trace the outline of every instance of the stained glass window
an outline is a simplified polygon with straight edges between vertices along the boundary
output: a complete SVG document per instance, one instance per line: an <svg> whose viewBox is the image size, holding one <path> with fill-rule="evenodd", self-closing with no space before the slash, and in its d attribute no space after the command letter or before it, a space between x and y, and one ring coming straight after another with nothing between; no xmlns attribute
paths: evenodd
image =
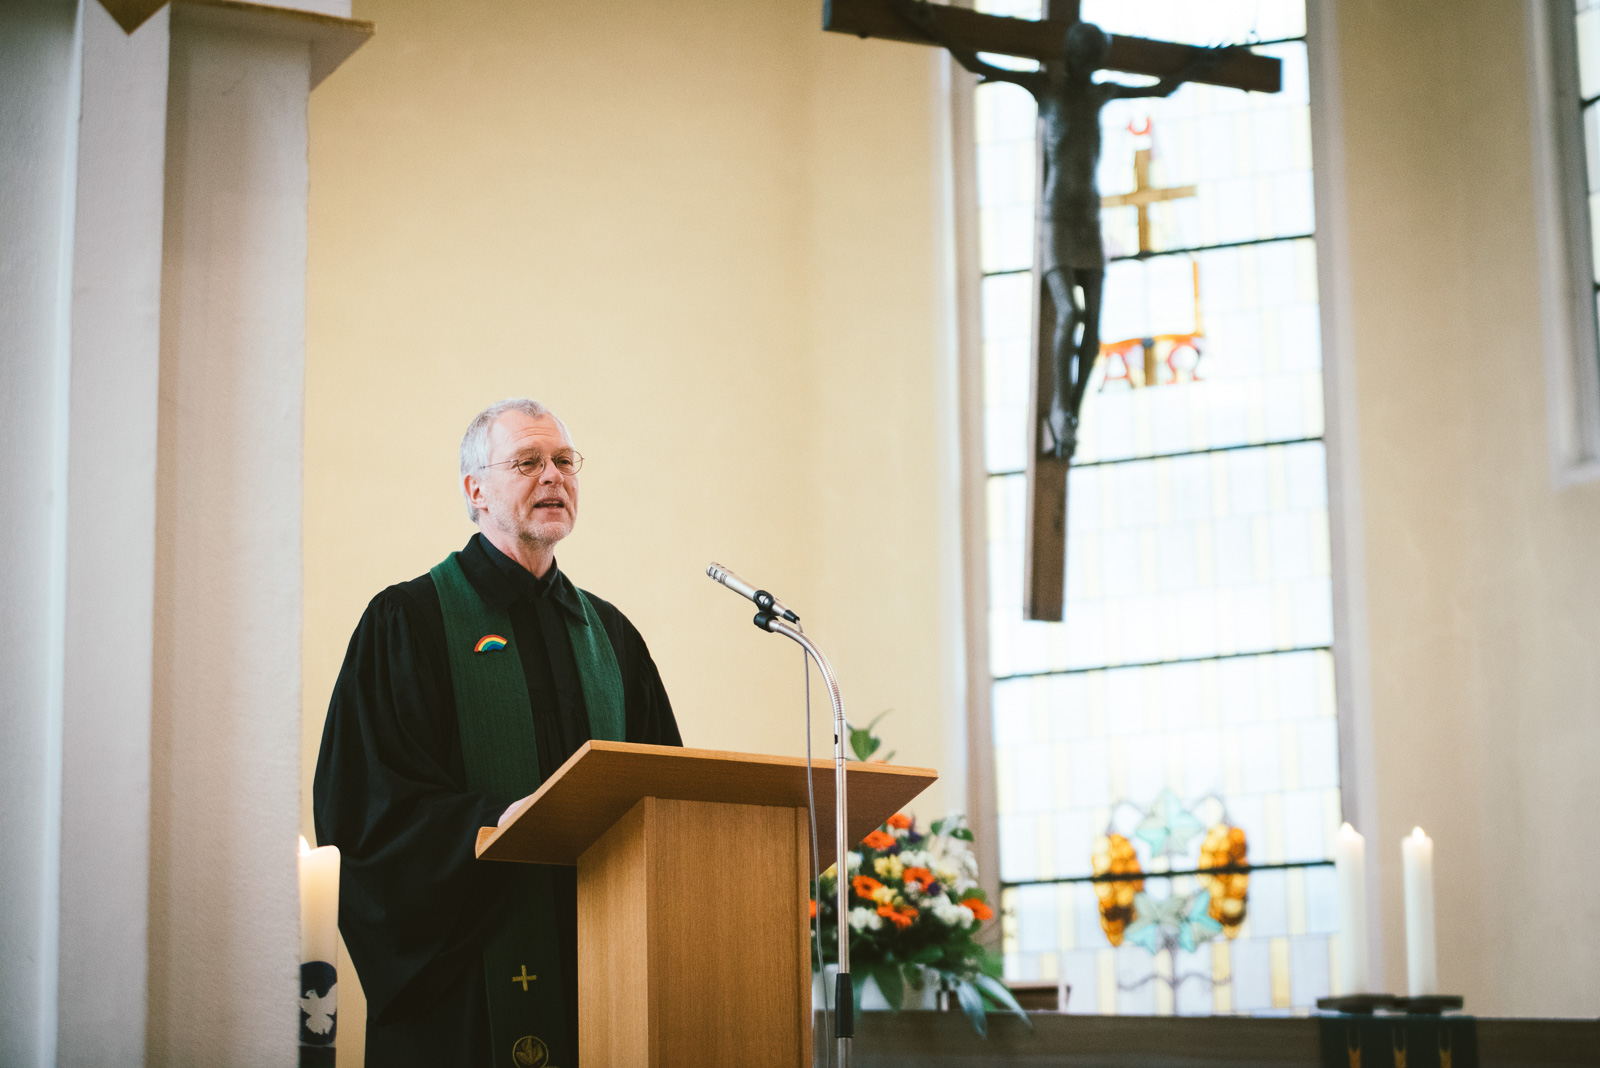
<svg viewBox="0 0 1600 1068"><path fill-rule="evenodd" d="M1304 15L1302 0L1082 0L1082 17L1111 32L1207 45L1244 42L1283 61L1283 92L1269 96L1190 84L1166 100L1114 101L1104 109L1100 184L1109 261L1100 358L1089 384L1070 487L1066 614L1062 624L1025 622L1021 613L1035 170L1035 104L1023 89L1002 83L978 87L975 105L981 254L993 736L1007 977L1068 981L1071 1011L1136 1013L1302 1011L1329 991L1336 912L1329 847L1340 817L1319 321ZM991 13L1038 18L1037 2L980 2Z"/></svg>

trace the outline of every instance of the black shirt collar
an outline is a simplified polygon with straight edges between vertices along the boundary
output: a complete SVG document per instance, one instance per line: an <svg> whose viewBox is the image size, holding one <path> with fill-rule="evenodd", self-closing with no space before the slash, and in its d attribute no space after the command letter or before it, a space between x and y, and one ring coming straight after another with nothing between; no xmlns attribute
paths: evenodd
<svg viewBox="0 0 1600 1068"><path fill-rule="evenodd" d="M544 576L535 576L502 552L480 533L473 536L459 555L459 562L468 579L477 591L492 607L503 610L519 599L534 602L547 597L579 622L586 618L576 588L554 562Z"/></svg>

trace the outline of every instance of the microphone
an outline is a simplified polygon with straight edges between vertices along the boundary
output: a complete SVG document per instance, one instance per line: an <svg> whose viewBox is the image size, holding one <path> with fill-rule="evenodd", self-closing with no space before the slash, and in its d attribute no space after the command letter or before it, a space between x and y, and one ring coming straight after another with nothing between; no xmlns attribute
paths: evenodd
<svg viewBox="0 0 1600 1068"><path fill-rule="evenodd" d="M756 588L729 570L714 562L706 568L706 575L736 593L754 602L765 612L775 613L792 622L799 622L799 616L767 591Z"/></svg>

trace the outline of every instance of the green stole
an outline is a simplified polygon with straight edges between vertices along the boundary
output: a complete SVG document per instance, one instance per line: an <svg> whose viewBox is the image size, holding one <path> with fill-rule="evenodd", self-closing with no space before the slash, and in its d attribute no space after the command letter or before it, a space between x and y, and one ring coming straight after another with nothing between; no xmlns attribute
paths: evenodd
<svg viewBox="0 0 1600 1068"><path fill-rule="evenodd" d="M507 805L534 792L541 785L536 735L525 675L508 611L490 607L471 585L454 553L430 572L439 595L468 787ZM554 921L550 868L539 865L518 865L513 892L515 904L488 942L483 953L494 1067L570 1066L576 1062L575 1036L567 1035L564 979ZM567 626L593 739L625 741L624 690L615 653L589 598L578 590L585 617L581 623L567 615ZM475 651L483 638L493 635L504 639L504 646Z"/></svg>

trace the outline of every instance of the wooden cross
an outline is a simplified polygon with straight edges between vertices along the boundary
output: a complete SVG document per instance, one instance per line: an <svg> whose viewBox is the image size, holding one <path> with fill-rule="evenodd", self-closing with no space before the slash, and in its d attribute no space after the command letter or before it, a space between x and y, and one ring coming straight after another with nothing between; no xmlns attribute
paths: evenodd
<svg viewBox="0 0 1600 1068"><path fill-rule="evenodd" d="M515 983L522 983L523 993L528 991L530 982L537 980L537 976L528 974L526 969L526 965L522 964L520 975L511 977L511 981Z"/></svg>
<svg viewBox="0 0 1600 1068"><path fill-rule="evenodd" d="M1035 311L1028 446L1024 614L1029 620L1060 621L1064 615L1067 489L1070 461L1045 447L1044 426L1055 390L1052 360L1055 307L1036 254L1034 268ZM1046 64L1063 61L1068 28L1079 19L1079 0L1044 0L1044 20L1028 20L989 15L953 6L933 5L930 16L941 41L900 15L893 0L824 0L824 29L859 36L946 47L953 43L975 52L1030 58ZM1165 79L1171 77L1244 90L1276 92L1281 88L1281 62L1240 48L1210 59L1198 73L1189 73L1208 51L1172 42L1113 35L1102 68ZM1144 205L1140 205L1142 249L1148 234ZM1037 153L1042 168L1045 154Z"/></svg>

